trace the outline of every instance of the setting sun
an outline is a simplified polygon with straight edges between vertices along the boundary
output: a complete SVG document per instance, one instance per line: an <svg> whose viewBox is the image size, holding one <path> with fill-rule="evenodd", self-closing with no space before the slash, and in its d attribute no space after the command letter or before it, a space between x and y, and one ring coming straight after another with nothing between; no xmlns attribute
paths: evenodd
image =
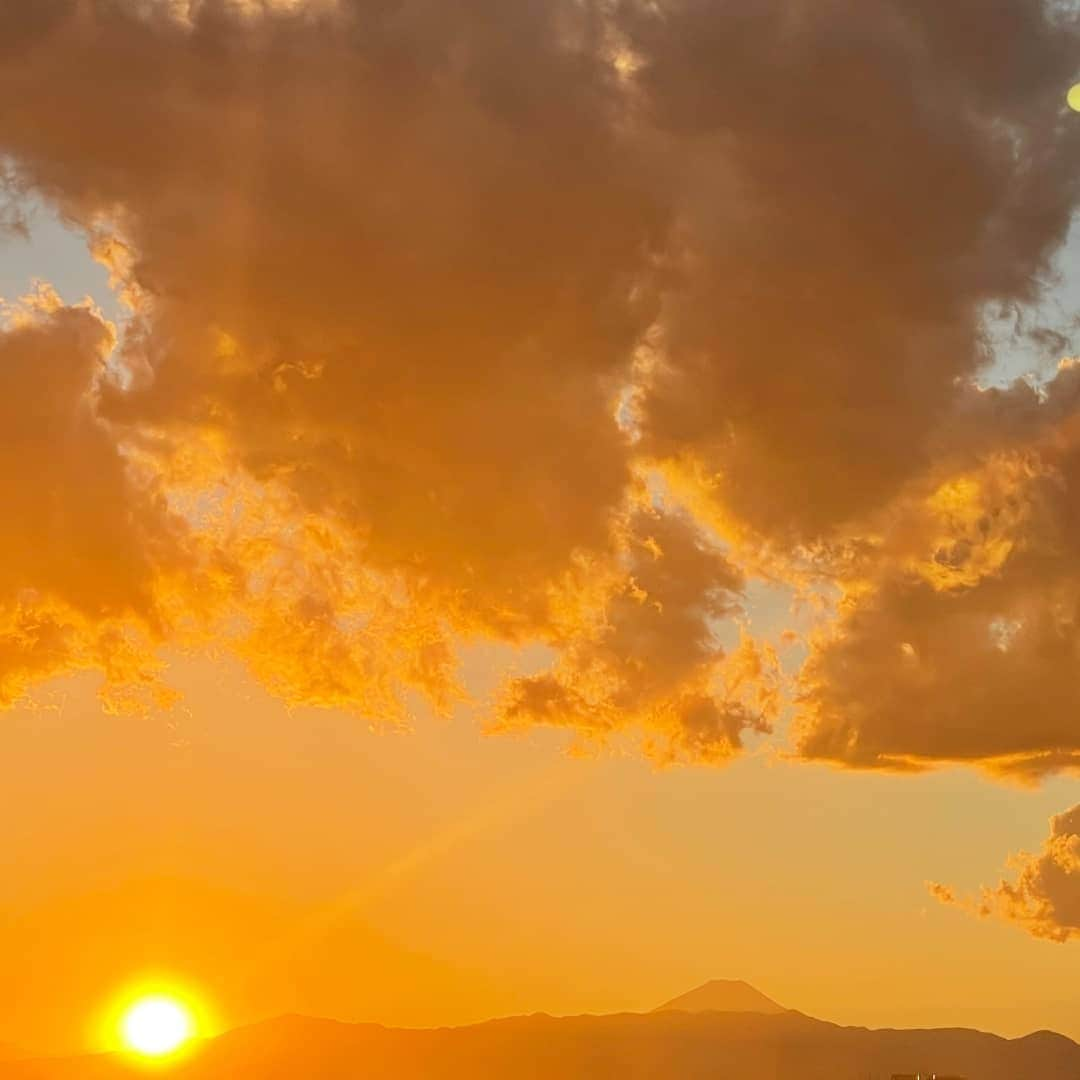
<svg viewBox="0 0 1080 1080"><path fill-rule="evenodd" d="M155 996L141 999L133 1004L123 1016L121 1029L124 1045L133 1052L150 1057L158 1057L172 1053L177 1050L192 1037L194 1024L190 1011L180 1001L164 996Z"/></svg>

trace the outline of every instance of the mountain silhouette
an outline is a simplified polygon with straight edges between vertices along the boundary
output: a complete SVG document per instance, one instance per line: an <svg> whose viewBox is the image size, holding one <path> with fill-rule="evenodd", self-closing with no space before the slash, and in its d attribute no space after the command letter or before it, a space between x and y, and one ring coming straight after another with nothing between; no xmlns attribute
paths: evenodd
<svg viewBox="0 0 1080 1080"><path fill-rule="evenodd" d="M224 1034L199 1046L189 1059L166 1071L170 1080L438 1080L704 1080L737 1076L742 1080L887 1080L894 1073L961 1076L973 1080L1076 1080L1080 1075L1080 1046L1065 1037L1042 1031L1014 1041L967 1029L875 1030L838 1026L791 1011L779 1013L662 1011L653 1013L555 1018L543 1015L505 1019L461 1028L406 1030L288 1016ZM132 1080L144 1074L117 1056L100 1056L0 1065L2 1080Z"/></svg>
<svg viewBox="0 0 1080 1080"><path fill-rule="evenodd" d="M695 1012L744 1012L774 1014L786 1012L785 1008L767 997L752 986L742 980L712 980L658 1007L654 1012L674 1011Z"/></svg>

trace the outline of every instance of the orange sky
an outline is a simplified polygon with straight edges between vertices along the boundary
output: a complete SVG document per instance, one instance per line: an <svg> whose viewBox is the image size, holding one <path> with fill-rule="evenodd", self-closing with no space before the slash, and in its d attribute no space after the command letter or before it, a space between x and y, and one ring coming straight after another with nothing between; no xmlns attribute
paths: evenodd
<svg viewBox="0 0 1080 1080"><path fill-rule="evenodd" d="M0 1040L47 1052L95 1047L98 1014L131 980L155 973L199 988L221 1028L285 1010L403 1024L453 1023L513 1012L645 1009L711 977L745 978L781 1002L839 1022L972 1025L1013 1033L1049 1026L1080 1036L1070 1003L1080 912L1080 724L1080 453L1075 321L1080 124L1064 103L1080 62L1080 24L1045 4L868 0L859 6L789 0L446 5L348 0L266 4L56 0L0 6L0 798Z"/></svg>
<svg viewBox="0 0 1080 1080"><path fill-rule="evenodd" d="M89 1019L136 976L156 972L201 989L223 1025L290 1010L411 1025L458 1022L518 1011L566 1012L641 1009L717 973L746 977L786 1004L840 1021L871 1024L970 1024L1011 1033L1048 1025L1075 1034L1072 949L1030 939L1003 924L977 922L932 902L921 883L930 876L974 886L998 864L1001 848L1037 847L1045 817L1070 796L1066 780L1036 792L990 786L960 772L912 778L851 776L748 758L723 770L658 771L634 759L566 759L554 738L481 739L468 721L422 721L412 735L377 735L343 714L287 710L230 667L179 661L174 672L186 695L178 717L102 717L87 678L42 693L46 707L9 713L3 769L4 867L3 1040L49 1049L85 1046Z"/></svg>

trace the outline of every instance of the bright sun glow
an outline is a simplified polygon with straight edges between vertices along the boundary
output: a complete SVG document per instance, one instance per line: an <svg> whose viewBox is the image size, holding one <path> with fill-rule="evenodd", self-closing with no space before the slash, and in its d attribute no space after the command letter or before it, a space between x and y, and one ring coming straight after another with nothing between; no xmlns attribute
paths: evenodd
<svg viewBox="0 0 1080 1080"><path fill-rule="evenodd" d="M164 996L155 996L137 1000L125 1013L120 1024L124 1043L128 1049L142 1055L157 1057L173 1053L189 1040L193 1034L194 1024L191 1013L180 1001Z"/></svg>

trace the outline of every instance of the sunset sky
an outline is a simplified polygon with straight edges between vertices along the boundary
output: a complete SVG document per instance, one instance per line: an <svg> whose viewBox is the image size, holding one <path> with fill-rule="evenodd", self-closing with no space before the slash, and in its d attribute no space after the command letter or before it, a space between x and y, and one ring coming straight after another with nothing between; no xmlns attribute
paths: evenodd
<svg viewBox="0 0 1080 1080"><path fill-rule="evenodd" d="M745 979L783 1004L841 1023L1080 1031L1080 238L1080 114L1067 104L1080 75L1080 9L1047 0L468 0L0 0L0 1042L47 1054L102 1049L102 1016L139 980L161 979L198 996L210 1032L286 1012L425 1027L517 1013L646 1010L712 977Z"/></svg>

